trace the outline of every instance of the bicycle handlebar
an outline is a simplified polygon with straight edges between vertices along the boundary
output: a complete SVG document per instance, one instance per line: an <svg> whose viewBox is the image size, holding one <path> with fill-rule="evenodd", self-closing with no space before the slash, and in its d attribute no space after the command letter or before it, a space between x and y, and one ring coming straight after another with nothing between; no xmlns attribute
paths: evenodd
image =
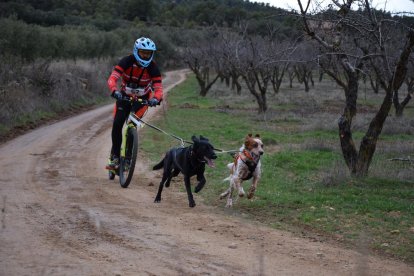
<svg viewBox="0 0 414 276"><path fill-rule="evenodd" d="M134 101L138 102L142 105L149 105L148 102L148 100L144 100L133 96L123 95L124 96L120 99L123 101L133 102Z"/></svg>
<svg viewBox="0 0 414 276"><path fill-rule="evenodd" d="M125 95L123 94L121 99L120 99L121 101L132 102L139 102L143 104L145 104L149 102L146 100L140 99L136 97L132 96Z"/></svg>
<svg viewBox="0 0 414 276"><path fill-rule="evenodd" d="M138 98L140 97L135 96L131 96L124 94L123 94L121 99L118 100L132 102L137 102L141 105L147 106L151 106L149 104L149 100ZM161 103L161 101L158 101L157 105L160 105Z"/></svg>

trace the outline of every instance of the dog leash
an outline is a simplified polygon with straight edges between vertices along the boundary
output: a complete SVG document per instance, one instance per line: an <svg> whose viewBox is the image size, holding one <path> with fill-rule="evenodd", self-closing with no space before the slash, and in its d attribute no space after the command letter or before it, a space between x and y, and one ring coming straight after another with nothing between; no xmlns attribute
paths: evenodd
<svg viewBox="0 0 414 276"><path fill-rule="evenodd" d="M149 127L161 132L168 136L170 136L180 141L181 143L181 147L184 147L184 143L191 144L191 145L195 144L193 142L182 139L182 138L175 135L167 132L147 122L140 118L136 117L137 119ZM226 153L233 154L237 152L241 152L238 150L225 150L214 148L212 149L219 152L217 153Z"/></svg>
<svg viewBox="0 0 414 276"><path fill-rule="evenodd" d="M185 140L173 134L171 134L149 123L140 118L137 117L137 119L146 125L154 129L163 133L168 136L170 136L180 141L181 142L181 146L184 147L184 143L192 144L194 143Z"/></svg>

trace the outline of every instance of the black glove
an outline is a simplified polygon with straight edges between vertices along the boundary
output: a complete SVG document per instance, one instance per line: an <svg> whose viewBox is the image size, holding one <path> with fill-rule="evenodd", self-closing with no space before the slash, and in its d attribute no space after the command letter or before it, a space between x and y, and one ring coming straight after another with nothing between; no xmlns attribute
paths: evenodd
<svg viewBox="0 0 414 276"><path fill-rule="evenodd" d="M156 98L152 98L148 100L148 105L151 107L153 107L159 104L159 102Z"/></svg>
<svg viewBox="0 0 414 276"><path fill-rule="evenodd" d="M114 90L111 95L111 97L112 97L117 100L121 100L123 96L121 92L117 90Z"/></svg>

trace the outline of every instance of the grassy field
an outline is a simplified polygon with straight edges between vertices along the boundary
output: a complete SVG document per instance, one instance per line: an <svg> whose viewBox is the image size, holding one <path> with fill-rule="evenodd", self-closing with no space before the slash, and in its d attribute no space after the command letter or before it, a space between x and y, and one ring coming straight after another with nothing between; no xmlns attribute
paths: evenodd
<svg viewBox="0 0 414 276"><path fill-rule="evenodd" d="M198 97L196 80L191 76L188 81L172 90L168 97L168 106L153 124L188 141L193 134L207 136L217 149L234 150L240 148L247 133L261 134L265 145L265 154L262 160L262 177L254 198L250 200L243 198L236 200L231 210L224 210L225 200L219 200L219 194L227 188L228 183L221 182L228 174L225 164L233 161L229 154L219 154L215 169L207 168L207 185L200 194L206 204L212 205L232 215L238 215L262 222L279 229L283 229L320 240L334 241L356 248L389 256L414 263L414 163L389 160L393 158L414 157L414 112L413 103L406 109L404 118L398 119L391 114L382 134L367 178L355 179L350 177L340 151L336 121L343 108L343 93L333 83L326 81L319 83L307 94L299 84L294 88L283 87L279 94L268 93L269 110L265 116L257 114L257 106L252 96L245 91L239 97L220 83L205 98ZM358 113L353 130L357 146L362 137L369 121L381 100L381 95L375 95L365 85L361 85ZM178 141L159 132L146 128L142 135L141 146L154 164L159 161L164 152L171 147L180 145ZM182 179L178 178L174 185L182 185ZM251 183L244 184L246 191Z"/></svg>

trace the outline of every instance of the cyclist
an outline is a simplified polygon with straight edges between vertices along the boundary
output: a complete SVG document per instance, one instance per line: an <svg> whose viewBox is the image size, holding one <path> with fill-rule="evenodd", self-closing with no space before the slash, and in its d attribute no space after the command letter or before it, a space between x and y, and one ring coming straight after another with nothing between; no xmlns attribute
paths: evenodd
<svg viewBox="0 0 414 276"><path fill-rule="evenodd" d="M122 131L123 125L129 115L131 108L139 118L143 117L149 106L155 106L161 103L163 95L162 79L160 71L157 65L153 60L154 54L156 50L156 45L151 39L144 37L140 37L135 42L132 55L124 56L113 69L107 83L111 92L111 96L117 100L114 109L114 117L112 129L112 147L107 169L116 169L119 165L120 150L122 142ZM148 101L148 106L139 104L139 101L132 104L128 101L122 100L125 95L137 97ZM118 89L118 79L122 80L120 87Z"/></svg>

